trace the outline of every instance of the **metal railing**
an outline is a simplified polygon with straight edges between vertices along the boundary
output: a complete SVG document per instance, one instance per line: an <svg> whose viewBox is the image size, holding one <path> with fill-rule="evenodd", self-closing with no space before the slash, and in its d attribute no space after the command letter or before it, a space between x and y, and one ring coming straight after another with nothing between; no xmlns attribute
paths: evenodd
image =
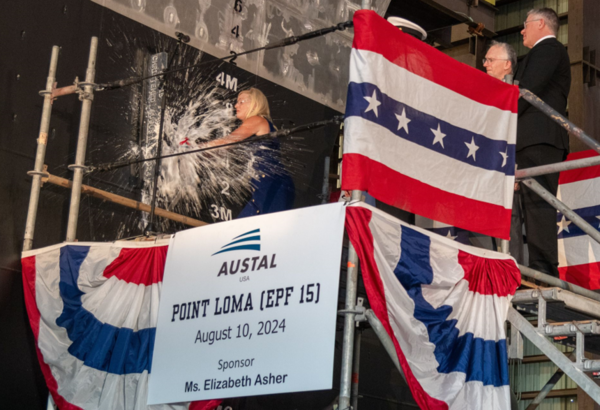
<svg viewBox="0 0 600 410"><path fill-rule="evenodd" d="M564 214L567 218L586 233L597 242L600 243L600 233L592 226L568 207L555 196L542 187L533 177L586 167L600 164L600 156L581 160L564 162L529 168L516 171L515 178L522 181L526 186L536 193L553 207ZM600 154L600 143L590 137L586 133L528 90L524 89L520 89L520 94L526 101L545 114L566 130L569 134L574 136L591 148Z"/></svg>
<svg viewBox="0 0 600 410"><path fill-rule="evenodd" d="M597 242L600 243L600 233L552 194L543 188L533 177L553 173L596 165L600 165L600 156L580 160L564 162L519 170L515 174L516 179L521 181L569 219ZM350 408L350 397L352 354L354 339L354 321L357 314L355 310L357 270L358 259L355 251L351 244L349 244L346 301L345 309L344 338L340 392L340 409L346 410ZM596 151L600 153L600 143L591 138L580 128L561 115L528 90L520 88L520 96L551 118L571 134ZM522 275L569 291L581 297L600 302L600 294L519 264ZM573 375L572 379L597 402L600 403L600 389L584 374L569 367L571 362L565 357L549 353L549 357L569 376ZM365 315L399 372L404 375L399 363L393 342L372 311L368 310ZM533 335L520 314L511 308L509 315L510 321L529 339L545 351L548 350L546 345L552 345L543 336ZM534 400L534 403L539 403L553 385L552 381L560 376L556 374ZM502 251L508 254L508 241L502 241ZM352 191L352 201L360 198L360 191ZM579 357L583 357L583 339L580 340Z"/></svg>
<svg viewBox="0 0 600 410"><path fill-rule="evenodd" d="M585 359L585 348L584 339L585 333L600 333L598 322L587 323L577 322L553 326L546 324L546 297L543 293L549 291L558 298L558 293L550 290L529 291L537 298L538 328L537 330L514 309L510 308L508 318L512 325L548 356L559 368L540 391L528 408L530 410L536 409L563 374L567 375L596 402L600 404L600 388L583 372L593 370L599 366L600 362ZM519 170L515 174L516 178L556 209L595 241L600 243L600 232L588 223L576 213L543 187L533 177L591 166L600 165L600 156L578 160L551 164ZM597 303L600 302L600 294L523 266L519 265L522 275L567 290L563 295L563 303L566 296L568 308L591 315L598 311ZM600 153L600 144L571 122L528 90L520 88L520 96L589 147ZM576 336L575 364L555 347L544 337L550 335L568 335L572 333ZM519 303L525 295L520 293L513 299L513 303Z"/></svg>

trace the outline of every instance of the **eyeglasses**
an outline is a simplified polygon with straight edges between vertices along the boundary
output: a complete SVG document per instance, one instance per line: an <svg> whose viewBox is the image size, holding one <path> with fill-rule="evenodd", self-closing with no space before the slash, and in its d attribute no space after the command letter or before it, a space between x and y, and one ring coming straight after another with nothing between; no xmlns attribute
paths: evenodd
<svg viewBox="0 0 600 410"><path fill-rule="evenodd" d="M498 60L499 61L509 61L509 59L490 58L483 58L482 60L483 64L486 64L488 61L491 65L494 61Z"/></svg>
<svg viewBox="0 0 600 410"><path fill-rule="evenodd" d="M534 19L532 20L526 21L523 23L524 27L525 28L526 28L528 23L536 21L539 21L543 19Z"/></svg>

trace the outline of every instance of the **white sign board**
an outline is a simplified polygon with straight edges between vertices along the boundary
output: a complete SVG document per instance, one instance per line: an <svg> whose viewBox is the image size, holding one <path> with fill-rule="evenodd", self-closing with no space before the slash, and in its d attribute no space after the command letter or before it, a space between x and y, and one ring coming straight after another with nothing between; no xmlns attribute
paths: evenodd
<svg viewBox="0 0 600 410"><path fill-rule="evenodd" d="M167 256L149 386L148 404L155 404L326 389L332 388L333 360L340 260L344 219L344 204L336 203L225 222L180 232L172 239Z"/></svg>

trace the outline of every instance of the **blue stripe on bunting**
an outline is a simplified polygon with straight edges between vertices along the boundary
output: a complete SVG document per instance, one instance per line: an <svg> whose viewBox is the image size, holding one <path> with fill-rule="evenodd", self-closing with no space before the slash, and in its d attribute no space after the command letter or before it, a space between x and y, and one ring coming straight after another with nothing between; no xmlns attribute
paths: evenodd
<svg viewBox="0 0 600 410"><path fill-rule="evenodd" d="M600 205L583 208L576 209L572 210L581 217L593 227L600 232L600 219L598 218L600 215ZM580 236L587 235L584 231L573 223L567 225L568 232L565 230L560 231L558 235L558 239L563 239ZM557 212L557 223L562 222L563 215L561 212ZM557 230L560 229L557 225ZM569 221L567 217L564 218Z"/></svg>
<svg viewBox="0 0 600 410"><path fill-rule="evenodd" d="M63 311L56 321L57 325L66 329L68 336L72 343L68 350L70 354L83 362L87 366L102 371L119 375L123 374L140 373L146 370L150 371L156 328L143 329L135 332L128 328L120 328L101 322L91 313L82 307L81 297L84 293L78 288L77 283L81 266L91 248L87 246L66 246L60 249L60 280L59 287L64 306Z"/></svg>
<svg viewBox="0 0 600 410"><path fill-rule="evenodd" d="M352 82L349 84L345 117L358 116L380 125L399 137L446 156L470 165L487 170L497 171L510 176L514 175L515 167L515 145L502 141L497 141L458 127L432 116L419 111L386 95L375 85L368 83L359 83ZM370 103L363 97L369 97L373 95L374 90L378 101L382 103L378 107L378 116L376 116L374 110L364 113ZM395 114L402 115L404 109L407 118L411 120L408 126L409 134L402 128L398 129L398 121ZM439 123L440 129L447 136L443 139L444 147L439 143L433 144L434 136L432 129L438 130ZM465 144L470 144L473 138L479 148L476 152L476 161L471 157L467 158L469 150ZM503 166L503 158L500 152L508 154L507 163Z"/></svg>
<svg viewBox="0 0 600 410"><path fill-rule="evenodd" d="M452 311L450 306L442 305L436 309L426 301L422 294L421 285L431 283L433 279L433 273L430 262L430 238L425 235L402 225L401 248L401 257L394 272L396 276L415 304L414 317L426 325L430 341L436 346L434 352L439 365L437 370L441 373L462 372L466 374L466 381L480 381L485 385L492 385L496 387L508 385L509 380L506 363L508 362L505 339L497 342L474 337L473 333L467 333L459 337L459 331L456 327L456 320L446 320Z"/></svg>

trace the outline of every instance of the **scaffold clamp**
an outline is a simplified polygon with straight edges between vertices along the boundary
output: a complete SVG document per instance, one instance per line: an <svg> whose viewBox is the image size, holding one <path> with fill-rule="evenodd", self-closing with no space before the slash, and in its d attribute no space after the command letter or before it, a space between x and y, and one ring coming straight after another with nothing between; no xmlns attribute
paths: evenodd
<svg viewBox="0 0 600 410"><path fill-rule="evenodd" d="M362 313L356 315L355 318L356 326L358 327L360 322L364 322L367 321L366 314L366 308L364 305L364 298L358 296L355 308L360 311L362 311Z"/></svg>
<svg viewBox="0 0 600 410"><path fill-rule="evenodd" d="M356 315L354 319L355 319L356 322L360 322L367 321L366 314L365 316L366 308L363 306L364 300L363 298L357 298L357 303L354 309L346 309L338 310L338 315L345 315L352 314Z"/></svg>
<svg viewBox="0 0 600 410"><path fill-rule="evenodd" d="M82 169L84 173L86 173L93 172L95 169L95 167L84 165L74 164L72 164L67 166L67 168L71 171L73 171L77 169Z"/></svg>
<svg viewBox="0 0 600 410"><path fill-rule="evenodd" d="M38 175L44 178L45 176L45 178L49 177L49 173L47 172L31 170L27 172L27 175L33 176Z"/></svg>

